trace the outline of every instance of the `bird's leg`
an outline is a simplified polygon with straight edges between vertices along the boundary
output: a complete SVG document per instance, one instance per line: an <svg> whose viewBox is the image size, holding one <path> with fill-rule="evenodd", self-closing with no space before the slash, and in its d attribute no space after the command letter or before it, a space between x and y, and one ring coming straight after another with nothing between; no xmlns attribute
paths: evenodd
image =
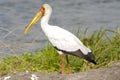
<svg viewBox="0 0 120 80"><path fill-rule="evenodd" d="M68 58L68 55L66 55L66 59L68 68L68 74L72 73L71 72L70 66Z"/></svg>
<svg viewBox="0 0 120 80"><path fill-rule="evenodd" d="M64 74L64 66L63 57L61 53L60 57L61 67L61 73Z"/></svg>

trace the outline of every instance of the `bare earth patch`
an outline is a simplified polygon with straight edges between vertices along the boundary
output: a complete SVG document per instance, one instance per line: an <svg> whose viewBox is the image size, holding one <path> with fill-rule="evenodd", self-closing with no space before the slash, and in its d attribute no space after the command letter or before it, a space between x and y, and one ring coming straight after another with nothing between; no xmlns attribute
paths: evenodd
<svg viewBox="0 0 120 80"><path fill-rule="evenodd" d="M115 63L110 66L110 68L103 68L95 69L84 72L77 73L71 74L65 74L55 73L51 73L35 72L31 72L25 71L27 72L21 72L11 73L1 77L0 80L120 80L120 62L116 63Z"/></svg>

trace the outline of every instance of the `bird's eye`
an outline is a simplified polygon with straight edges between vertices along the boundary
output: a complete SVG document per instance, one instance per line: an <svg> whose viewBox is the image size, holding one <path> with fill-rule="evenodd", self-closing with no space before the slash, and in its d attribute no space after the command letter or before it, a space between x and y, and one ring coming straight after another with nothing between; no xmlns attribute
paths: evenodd
<svg viewBox="0 0 120 80"><path fill-rule="evenodd" d="M44 9L46 8L42 7L44 11L46 10Z"/></svg>

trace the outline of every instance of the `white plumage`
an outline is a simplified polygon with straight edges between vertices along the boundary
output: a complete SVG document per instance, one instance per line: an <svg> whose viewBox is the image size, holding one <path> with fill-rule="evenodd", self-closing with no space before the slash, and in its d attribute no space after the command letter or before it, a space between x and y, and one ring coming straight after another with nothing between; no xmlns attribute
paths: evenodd
<svg viewBox="0 0 120 80"><path fill-rule="evenodd" d="M71 33L61 28L56 26L51 26L53 27L49 26L49 29L47 25L47 27L42 26L42 28L45 28L43 29L45 33L49 40L52 44L54 46L61 50L63 50L69 52L73 52L79 49L84 53L82 54L86 54L85 55L89 53L87 52L91 52L91 50L84 46L80 40L75 36Z"/></svg>

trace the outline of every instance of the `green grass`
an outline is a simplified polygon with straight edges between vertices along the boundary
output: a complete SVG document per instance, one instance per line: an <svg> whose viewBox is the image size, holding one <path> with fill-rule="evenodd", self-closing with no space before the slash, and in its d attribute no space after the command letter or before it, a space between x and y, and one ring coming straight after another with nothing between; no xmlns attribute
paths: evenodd
<svg viewBox="0 0 120 80"><path fill-rule="evenodd" d="M81 36L81 41L93 51L95 55L96 59L97 65L95 65L84 60L80 58L72 56L69 56L70 64L71 64L71 68L73 73L78 72L85 71L90 69L94 69L102 67L109 67L109 66L111 63L120 61L120 28L119 28L115 30L117 31L108 31L100 29L98 32L94 32L93 34L89 35L89 38L87 35L87 29L85 32L83 36ZM5 57L1 60L0 61L0 76L4 75L8 73L19 71L30 71L47 72L60 72L61 70L60 62L58 53L57 53L53 47L49 44L43 50L36 52L32 53L25 53L19 56L11 56ZM108 36L107 34L108 32L113 34L113 36ZM67 73L67 65L65 65L65 70ZM64 59L64 63L66 64L65 57Z"/></svg>

